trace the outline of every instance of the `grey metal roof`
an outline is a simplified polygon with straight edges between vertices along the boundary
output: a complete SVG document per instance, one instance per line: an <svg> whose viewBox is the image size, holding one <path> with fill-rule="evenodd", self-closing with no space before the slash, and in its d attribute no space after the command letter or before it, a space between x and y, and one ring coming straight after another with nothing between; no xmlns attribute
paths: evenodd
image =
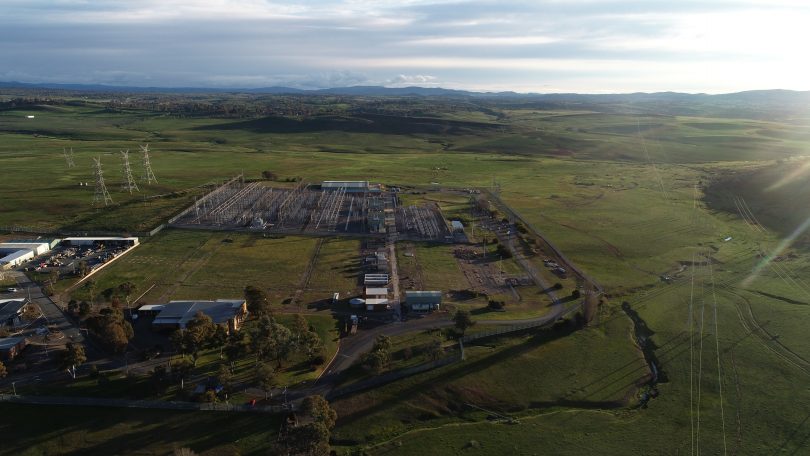
<svg viewBox="0 0 810 456"><path fill-rule="evenodd" d="M9 319L15 317L19 314L26 303L26 299L10 299L8 300L0 300L0 323L5 323Z"/></svg>
<svg viewBox="0 0 810 456"><path fill-rule="evenodd" d="M411 290L405 292L406 297L405 301L410 305L415 304L423 304L427 303L436 304L441 303L442 299L442 291L415 291Z"/></svg>
<svg viewBox="0 0 810 456"><path fill-rule="evenodd" d="M406 297L410 296L417 297L422 296L441 297L443 292L439 291L432 291L412 290L405 290Z"/></svg>
<svg viewBox="0 0 810 456"><path fill-rule="evenodd" d="M0 351L7 351L15 346L25 339L24 337L10 337L8 338L0 338Z"/></svg>
<svg viewBox="0 0 810 456"><path fill-rule="evenodd" d="M29 255L33 256L36 253L31 249L25 248L16 250L15 250L7 255L0 258L0 262L6 263L14 261L20 258L23 258Z"/></svg>
<svg viewBox="0 0 810 456"><path fill-rule="evenodd" d="M353 187L364 188L369 186L369 181L323 181L321 185L323 187Z"/></svg>
<svg viewBox="0 0 810 456"><path fill-rule="evenodd" d="M164 305L154 320L152 324L177 324L184 328L188 321L192 320L196 315L200 311L211 318L215 324L220 324L225 323L239 313L241 306L246 302L242 299L221 299L214 301L172 301Z"/></svg>

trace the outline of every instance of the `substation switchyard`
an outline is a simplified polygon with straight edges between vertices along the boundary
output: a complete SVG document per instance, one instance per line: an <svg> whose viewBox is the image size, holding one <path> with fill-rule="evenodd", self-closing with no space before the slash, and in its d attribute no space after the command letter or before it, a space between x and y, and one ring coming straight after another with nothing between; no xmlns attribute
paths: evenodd
<svg viewBox="0 0 810 456"><path fill-rule="evenodd" d="M437 205L402 206L399 201L398 192L388 191L378 184L371 184L365 181L324 181L320 185L301 182L291 188L270 187L264 182L245 182L238 176L215 189L198 200L171 221L170 225L178 227L226 230L240 230L292 234L333 235L337 234L382 237L395 233L399 239L453 242L452 232Z"/></svg>

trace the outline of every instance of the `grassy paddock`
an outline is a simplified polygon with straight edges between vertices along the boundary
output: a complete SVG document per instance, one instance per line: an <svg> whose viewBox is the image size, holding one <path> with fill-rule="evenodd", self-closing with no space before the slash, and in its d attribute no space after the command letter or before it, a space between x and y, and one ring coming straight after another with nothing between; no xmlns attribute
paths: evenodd
<svg viewBox="0 0 810 456"><path fill-rule="evenodd" d="M0 404L0 411L6 416L13 416L14 420L3 420L0 429L7 437L0 449L0 455L10 455L123 454L166 455L180 448L190 448L199 454L232 454L255 455L266 454L275 438L280 422L278 416L266 415L210 412L196 413L131 409L43 406Z"/></svg>
<svg viewBox="0 0 810 456"><path fill-rule="evenodd" d="M267 290L274 303L279 305L294 294L317 240L311 238L291 237L265 238L260 235L252 234L169 229L150 239L146 239L138 248L94 276L98 293L109 287L115 287L128 280L137 285L139 295L155 285L141 300L150 303L161 302L173 299L212 299L242 296L246 285L257 285ZM74 299L88 299L90 290L82 285L73 292Z"/></svg>

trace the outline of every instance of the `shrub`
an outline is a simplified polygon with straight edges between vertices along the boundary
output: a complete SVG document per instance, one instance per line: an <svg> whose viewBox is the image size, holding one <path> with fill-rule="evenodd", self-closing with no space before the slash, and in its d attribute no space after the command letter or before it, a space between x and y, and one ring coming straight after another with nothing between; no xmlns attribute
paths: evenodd
<svg viewBox="0 0 810 456"><path fill-rule="evenodd" d="M497 254L501 256L501 258L506 259L512 258L512 254L509 250L508 248L501 244L499 244L496 249Z"/></svg>

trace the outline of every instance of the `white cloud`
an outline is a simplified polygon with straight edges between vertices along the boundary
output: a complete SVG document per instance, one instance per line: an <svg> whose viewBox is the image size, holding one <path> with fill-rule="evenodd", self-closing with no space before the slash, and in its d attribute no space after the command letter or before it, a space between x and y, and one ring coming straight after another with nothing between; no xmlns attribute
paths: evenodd
<svg viewBox="0 0 810 456"><path fill-rule="evenodd" d="M250 86L281 84L310 87L368 84L423 85L544 91L562 89L570 91L663 90L715 91L763 88L810 89L810 67L803 58L805 43L810 42L810 4L798 0L748 1L531 0L105 0L1 0L0 43L0 62L23 80L51 80L56 74L65 82L119 80L132 84Z"/></svg>
<svg viewBox="0 0 810 456"><path fill-rule="evenodd" d="M443 46L508 46L539 45L560 42L562 39L546 36L494 36L490 37L484 36L447 36L441 37L422 38L403 42L403 44L418 45Z"/></svg>
<svg viewBox="0 0 810 456"><path fill-rule="evenodd" d="M438 84L438 80L435 76L418 74L412 75L408 75L400 74L386 81L386 86L407 86L411 85L434 86Z"/></svg>

